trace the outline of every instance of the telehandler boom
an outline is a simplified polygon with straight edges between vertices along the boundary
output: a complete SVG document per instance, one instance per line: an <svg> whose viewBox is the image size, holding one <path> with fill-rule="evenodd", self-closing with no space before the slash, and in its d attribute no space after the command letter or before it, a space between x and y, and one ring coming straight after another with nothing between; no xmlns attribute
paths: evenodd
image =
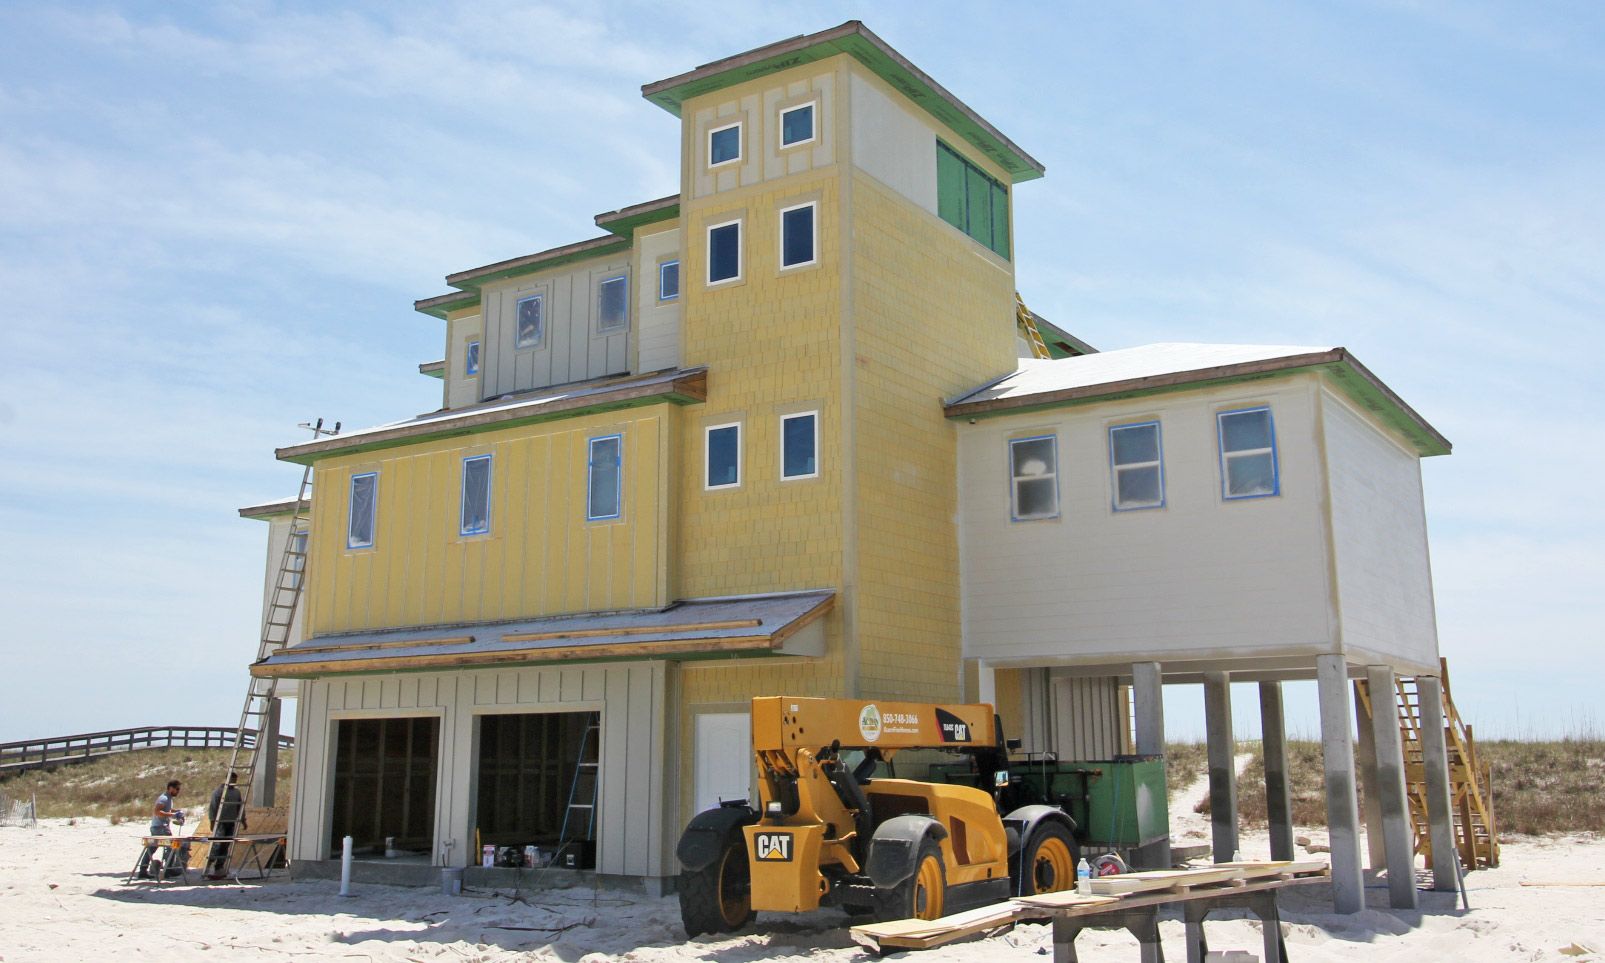
<svg viewBox="0 0 1605 963"><path fill-rule="evenodd" d="M752 699L751 724L759 807L755 810L741 799L694 816L679 842L681 912L688 936L735 931L760 911L799 912L834 904L855 915L871 914L880 919L935 918L967 907L1074 886L1079 851L1070 817L1057 806L1029 805L1010 809L1007 751L993 707L984 704L944 705L778 696ZM899 750L944 750L967 755L984 788L871 775L879 763L890 763Z"/></svg>

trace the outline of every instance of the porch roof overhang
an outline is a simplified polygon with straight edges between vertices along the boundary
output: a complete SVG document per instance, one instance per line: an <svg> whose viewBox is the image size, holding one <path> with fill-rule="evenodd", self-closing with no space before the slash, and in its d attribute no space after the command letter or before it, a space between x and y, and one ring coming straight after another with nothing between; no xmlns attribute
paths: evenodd
<svg viewBox="0 0 1605 963"><path fill-rule="evenodd" d="M762 595L682 600L662 609L583 613L526 620L448 625L319 636L284 649L250 666L252 676L294 678L347 674L619 659L670 658L680 660L707 658L822 654L822 636L807 645L797 636L830 610L836 597L832 589Z"/></svg>

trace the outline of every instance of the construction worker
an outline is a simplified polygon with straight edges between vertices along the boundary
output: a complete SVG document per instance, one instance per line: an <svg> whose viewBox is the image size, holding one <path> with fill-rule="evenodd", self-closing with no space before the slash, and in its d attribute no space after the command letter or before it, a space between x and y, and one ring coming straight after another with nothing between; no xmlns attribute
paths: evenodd
<svg viewBox="0 0 1605 963"><path fill-rule="evenodd" d="M238 833L248 830L241 793L236 786L237 773L230 772L225 783L219 785L211 796L208 811L213 839L234 837ZM225 878L231 845L226 842L214 842L211 847L206 868L206 879L220 879Z"/></svg>
<svg viewBox="0 0 1605 963"><path fill-rule="evenodd" d="M153 809L148 835L153 836L172 836L171 825L175 821L182 825L184 818L184 811L174 808L175 801L181 790L181 783L177 779L168 781L164 792L157 797ZM158 848L158 844L152 843L146 847L137 865L136 874L141 878L151 878L148 865Z"/></svg>

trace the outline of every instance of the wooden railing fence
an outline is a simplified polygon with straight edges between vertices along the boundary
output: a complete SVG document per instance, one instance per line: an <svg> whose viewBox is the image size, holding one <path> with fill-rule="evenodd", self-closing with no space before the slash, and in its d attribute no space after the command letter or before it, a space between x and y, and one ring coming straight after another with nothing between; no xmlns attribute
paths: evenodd
<svg viewBox="0 0 1605 963"><path fill-rule="evenodd" d="M74 763L130 751L167 748L233 748L238 732L235 728L211 726L149 726L4 743L0 743L0 775L50 766ZM278 746L282 749L294 749L293 736L279 735ZM253 728L244 731L246 745L254 748L258 734Z"/></svg>

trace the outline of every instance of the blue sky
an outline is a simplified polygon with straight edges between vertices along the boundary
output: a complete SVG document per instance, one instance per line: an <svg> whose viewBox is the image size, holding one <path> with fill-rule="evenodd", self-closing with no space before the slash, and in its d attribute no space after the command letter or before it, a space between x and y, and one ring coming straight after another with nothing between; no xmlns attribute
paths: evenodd
<svg viewBox="0 0 1605 963"><path fill-rule="evenodd" d="M233 723L257 635L265 526L235 517L237 507L292 492L299 472L271 457L312 416L361 426L433 409L440 390L414 367L442 355L441 326L409 305L444 290L443 274L591 236L593 214L676 191L677 122L639 97L639 85L771 41L858 17L1046 164L1048 175L1017 190L1016 243L1021 291L1033 308L1101 348L1174 340L1346 345L1451 439L1457 453L1424 463L1441 639L1462 709L1484 733L1547 734L1600 726L1605 567L1601 391L1596 369L1605 345L1605 7L1586 4L925 4L428 4L166 3L0 5L0 410L0 740L128 725ZM1171 719L1180 735L1196 728L1190 693L1176 692ZM1313 730L1310 714L1290 705L1295 727Z"/></svg>

